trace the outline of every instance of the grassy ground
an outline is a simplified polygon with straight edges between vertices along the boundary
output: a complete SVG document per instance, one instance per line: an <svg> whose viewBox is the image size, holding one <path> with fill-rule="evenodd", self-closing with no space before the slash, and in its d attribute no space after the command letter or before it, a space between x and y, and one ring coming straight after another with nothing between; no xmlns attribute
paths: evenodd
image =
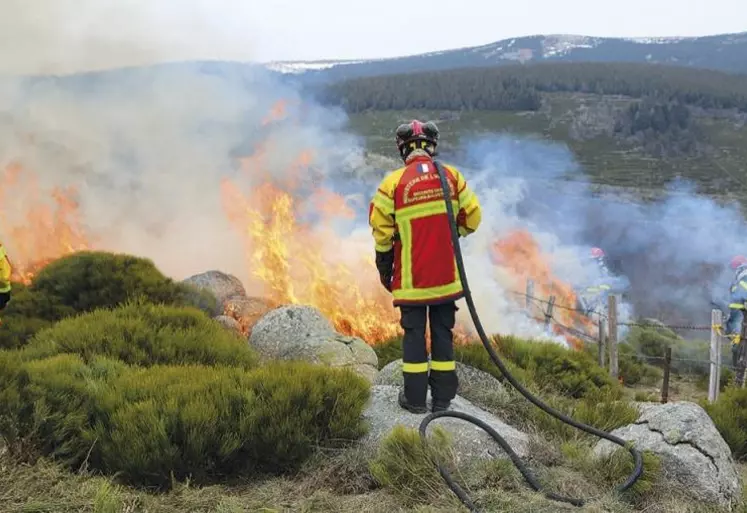
<svg viewBox="0 0 747 513"><path fill-rule="evenodd" d="M0 501L3 513L165 513L170 512L211 513L341 512L376 513L424 512L440 513L466 511L445 486L436 472L424 469L416 476L409 476L428 497L419 503L416 497L408 496L404 485L393 489L376 489L360 454L347 452L336 455L321 455L295 478L269 478L265 481L198 488L185 483L178 484L168 493L152 493L120 486L110 479L82 472L70 473L43 459L32 465L20 463L0 455ZM534 468L548 488L567 495L594 498L581 509L548 500L529 490L512 465L501 461L476 466L455 474L484 511L526 513L577 512L588 513L645 511L649 513L722 513L717 507L710 509L684 499L681 492L663 483L654 482L644 499L619 498L611 491L614 483L606 484L611 468L609 464L580 468L576 447L567 444L559 448L545 443L534 449ZM558 465L562 458L566 463Z"/></svg>
<svg viewBox="0 0 747 513"><path fill-rule="evenodd" d="M397 459L398 474L394 486L380 486L370 470L367 457L356 449L319 452L295 476L271 477L216 486L194 487L188 483L177 483L168 493L153 493L118 485L113 478L92 475L84 469L72 473L45 459L30 463L18 461L5 454L0 457L0 510L5 513L148 513L185 512L206 513L273 512L343 512L374 513L427 512L440 513L466 511L427 461L405 466ZM527 513L571 512L594 513L630 513L634 511L700 513L723 513L720 509L692 503L680 491L655 477L642 495L621 497L613 492L614 487L629 470L627 456L617 462L593 462L588 456L595 440L581 438L568 440L548 430L533 433L530 448L530 467L550 490L566 495L594 498L581 509L549 500L531 491L512 465L504 461L462 467L454 474L484 511ZM696 400L704 395L693 379L673 377L670 396L674 400ZM510 411L524 406L512 403L494 404L489 408L510 416ZM660 392L655 386L627 389L627 394L650 393L655 398ZM747 466L740 466L741 473L747 478Z"/></svg>
<svg viewBox="0 0 747 513"><path fill-rule="evenodd" d="M678 175L693 180L701 186L703 192L720 195L730 191L741 198L747 195L747 126L738 127L733 120L699 115L697 123L703 133L703 140L713 148L707 156L696 158L658 159L633 150L616 139L603 135L583 140L571 136L571 126L580 109L600 101L623 106L632 100L600 96L560 93L546 95L546 105L538 112L467 111L463 112L435 111L376 111L351 115L351 128L366 138L369 150L379 153L393 154L392 131L397 124L413 118L436 119L444 135L443 148L454 147L459 139L474 133L505 132L566 142L594 184L631 187L653 194L665 183Z"/></svg>

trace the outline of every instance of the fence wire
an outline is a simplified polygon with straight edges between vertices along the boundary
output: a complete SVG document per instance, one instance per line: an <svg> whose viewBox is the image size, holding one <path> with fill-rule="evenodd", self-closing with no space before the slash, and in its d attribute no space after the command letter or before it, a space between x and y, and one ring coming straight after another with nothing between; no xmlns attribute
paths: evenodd
<svg viewBox="0 0 747 513"><path fill-rule="evenodd" d="M527 299L527 306L534 306L543 311L543 317L530 316L537 322L555 326L572 336L590 342L600 344L599 335L595 336L581 330L566 325L555 317L555 308L580 314L596 324L601 320L609 320L609 315L603 312L585 310L557 303L557 302L512 290L512 294ZM617 326L636 327L651 329L685 330L696 331L710 331L714 328L710 325L695 325L691 324L673 325L663 323L617 322ZM718 365L722 368L727 368L731 370L737 370L733 365L708 359L678 357L673 355L669 358L669 362L677 362L694 363L706 365ZM666 356L645 355L636 350L632 353L617 353L618 360L622 359L655 362L667 361ZM721 352L727 354L731 347L731 343L721 341ZM719 336L724 336L720 331L721 326L716 326L719 331ZM595 321L592 316L599 317Z"/></svg>

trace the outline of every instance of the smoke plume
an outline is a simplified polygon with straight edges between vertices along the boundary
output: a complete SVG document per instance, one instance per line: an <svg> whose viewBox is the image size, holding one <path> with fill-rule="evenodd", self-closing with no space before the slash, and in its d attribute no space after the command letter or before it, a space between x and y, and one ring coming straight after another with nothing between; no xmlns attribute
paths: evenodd
<svg viewBox="0 0 747 513"><path fill-rule="evenodd" d="M552 258L554 268L560 277L572 283L584 282L594 270L589 263L589 247L601 247L607 255L611 270L629 280L627 315L656 318L675 325L709 325L712 301L724 303L728 300L728 287L733 274L727 265L732 256L747 252L747 244L740 236L747 228L738 204L721 204L708 197L697 195L693 185L675 181L657 202L635 200L631 190L594 193L568 148L561 144L532 139L491 136L476 139L461 150L457 157L469 164L469 173L484 202L492 233L504 233L517 226L529 229Z"/></svg>
<svg viewBox="0 0 747 513"><path fill-rule="evenodd" d="M174 61L218 59L245 62L250 61L252 48L257 44L253 36L254 15L250 4L228 0L129 0L125 2L104 2L92 0L3 0L0 21L0 75L32 74L65 74Z"/></svg>
<svg viewBox="0 0 747 513"><path fill-rule="evenodd" d="M325 268L347 267L347 274L336 271L328 275L355 281L368 294L362 300L390 301L377 282L366 209L379 179L398 161L366 154L363 142L348 131L343 113L308 102L301 92L251 65L191 62L54 77L6 77L0 80L0 170L19 168L39 179L40 187L49 192L55 186L74 186L83 225L93 248L131 253L151 258L166 273L178 279L216 267L249 282L255 270L248 268L245 241L227 215L222 183L228 179L244 192L257 191L262 183L293 184L299 222L310 223L321 246L302 248L310 254L319 253ZM471 287L486 330L540 337L545 329L522 312L515 275L495 261L494 243L518 231L530 232L557 278L574 285L600 279L598 270L588 257L590 246L603 247L617 272L631 280L630 304L623 304L622 316L657 316L668 322L708 323L709 301L722 297L729 279L728 258L747 249L737 238L745 226L736 206L721 206L680 186L658 204L636 203L619 194L594 195L566 146L530 139L492 136L473 140L445 159L461 167L485 209L481 229L463 242ZM142 4L118 15L137 13L136 21L109 32L97 24L108 9L60 2L45 10L33 8L33 2L13 3L14 22L0 32L8 39L23 30L26 47L21 51L6 43L2 72L47 74L98 69L189 57L211 57L207 50L235 59L246 59L247 39L241 27L229 26L216 1L178 10ZM13 256L24 252L17 237L10 237L11 228L24 227L25 217L35 200L4 183L0 192L0 238ZM338 207L354 214L330 216L329 205L319 204L319 188L339 193L346 201ZM220 15L220 36L201 37L217 19ZM159 30L167 25L191 30L195 37L185 37L177 29ZM470 326L467 310L462 303L459 317Z"/></svg>

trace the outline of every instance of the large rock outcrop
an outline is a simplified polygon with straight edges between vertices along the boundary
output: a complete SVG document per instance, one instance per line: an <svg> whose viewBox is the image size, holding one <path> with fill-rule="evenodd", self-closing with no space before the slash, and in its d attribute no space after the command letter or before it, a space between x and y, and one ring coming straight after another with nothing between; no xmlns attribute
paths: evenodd
<svg viewBox="0 0 747 513"><path fill-rule="evenodd" d="M194 275L182 281L199 288L208 290L215 296L219 304L223 305L227 299L233 296L246 296L246 292L244 287L240 280L236 277L216 270L212 270L200 274Z"/></svg>
<svg viewBox="0 0 747 513"><path fill-rule="evenodd" d="M248 341L264 359L302 360L334 367L345 367L353 369L371 381L377 376L378 359L373 349L361 339L340 334L335 331L331 324L316 308L300 305L287 305L270 311L260 318L253 327Z"/></svg>
<svg viewBox="0 0 747 513"><path fill-rule="evenodd" d="M691 402L682 401L664 404L648 403L638 404L641 414L636 423L614 430L613 434L625 440L634 442L636 448L653 452L661 458L663 471L667 477L679 483L696 499L709 503L716 503L727 507L734 504L741 495L741 485L730 449L717 430L709 415L699 406ZM607 455L619 447L604 439L595 446L596 455Z"/></svg>
<svg viewBox="0 0 747 513"><path fill-rule="evenodd" d="M459 383L458 394L472 402L484 407L484 403L494 403L496 398L505 400L509 398L508 393L501 383L492 375L464 364L457 362L456 371ZM389 363L381 369L374 383L376 385L386 385L403 386L402 358Z"/></svg>
<svg viewBox="0 0 747 513"><path fill-rule="evenodd" d="M359 441L365 450L373 452L397 424L417 430L426 414L413 414L401 408L398 404L399 386L377 385L372 387L371 398L364 412L364 417L369 425L369 432ZM442 426L452 437L454 453L458 464L475 459L508 458L498 444L484 431L475 425L459 419L449 418L442 418L434 421L429 427L429 433L435 426ZM515 452L522 457L528 454L529 439L526 434L506 424L495 416L480 409L462 397L458 396L452 401L452 409L472 415L487 423L503 436Z"/></svg>

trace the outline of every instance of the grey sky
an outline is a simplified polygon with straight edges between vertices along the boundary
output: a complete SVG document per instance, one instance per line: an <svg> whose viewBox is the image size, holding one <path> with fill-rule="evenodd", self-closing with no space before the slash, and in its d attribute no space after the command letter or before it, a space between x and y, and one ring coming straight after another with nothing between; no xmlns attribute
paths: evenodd
<svg viewBox="0 0 747 513"><path fill-rule="evenodd" d="M628 0L604 3L598 0L535 0L531 2L510 2L498 0L431 0L422 4L391 0L352 1L348 0L267 0L262 2L241 0L0 0L0 73L66 72L183 59L218 59L254 61L385 57L482 44L505 38L542 33L569 33L600 36L687 36L747 31L747 0L691 0L689 5L681 0Z"/></svg>

